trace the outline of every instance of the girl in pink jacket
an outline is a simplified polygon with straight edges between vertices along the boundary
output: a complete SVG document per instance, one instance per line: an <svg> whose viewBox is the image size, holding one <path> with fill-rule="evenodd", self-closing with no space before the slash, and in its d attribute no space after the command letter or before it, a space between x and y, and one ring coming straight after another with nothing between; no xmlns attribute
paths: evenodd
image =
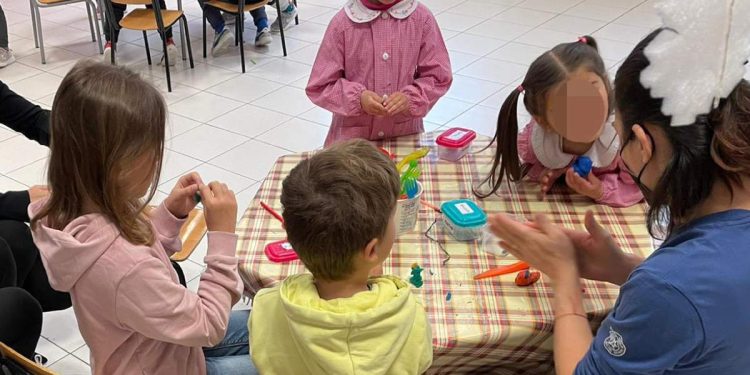
<svg viewBox="0 0 750 375"><path fill-rule="evenodd" d="M546 194L555 182L562 179L571 190L585 196L598 203L615 207L627 207L640 202L643 198L639 188L621 165L618 152L621 144L613 125L608 119L610 112L610 83L604 63L599 54L595 40L589 36L583 36L577 41L558 45L537 58L531 65L521 85L511 93L502 105L493 142L497 140L497 149L491 170L476 193L483 198L494 194L501 186L504 178L510 181L519 181L525 177L539 183L542 195ZM523 92L523 106L532 115L532 121L518 134L517 107ZM580 161L590 161L588 168L581 168L576 165Z"/></svg>
<svg viewBox="0 0 750 375"><path fill-rule="evenodd" d="M318 106L333 112L333 119L325 144L352 138L375 140L424 132L422 119L434 105L449 89L452 79L449 56L435 18L427 8L416 0L349 0L341 11L332 19L320 47L306 90L308 97Z"/></svg>
<svg viewBox="0 0 750 375"><path fill-rule="evenodd" d="M206 187L196 173L182 177L163 204L147 214L143 195L153 196L160 176L165 134L166 106L158 91L134 73L120 67L83 61L76 65L63 80L54 100L50 123L52 140L48 176L51 193L49 198L35 202L29 209L34 240L39 250L53 288L70 293L81 333L90 350L93 374L229 374L233 370L246 374L255 373L249 355L247 324L248 312L230 313L242 290L237 271L235 223L237 210L234 194L225 185L215 182ZM181 285L168 257L181 248L179 232L184 220L196 204L196 192L202 197L208 230L207 270L203 273L197 295Z"/></svg>

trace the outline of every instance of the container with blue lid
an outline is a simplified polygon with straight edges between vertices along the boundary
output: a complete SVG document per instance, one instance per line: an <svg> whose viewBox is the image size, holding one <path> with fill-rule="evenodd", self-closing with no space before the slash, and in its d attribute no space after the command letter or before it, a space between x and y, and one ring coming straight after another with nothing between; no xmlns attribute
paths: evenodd
<svg viewBox="0 0 750 375"><path fill-rule="evenodd" d="M457 240L462 241L470 241L475 240L481 237L482 231L487 222L487 216L483 210L473 201L464 199L454 200L445 202L441 205L445 227L450 234Z"/></svg>

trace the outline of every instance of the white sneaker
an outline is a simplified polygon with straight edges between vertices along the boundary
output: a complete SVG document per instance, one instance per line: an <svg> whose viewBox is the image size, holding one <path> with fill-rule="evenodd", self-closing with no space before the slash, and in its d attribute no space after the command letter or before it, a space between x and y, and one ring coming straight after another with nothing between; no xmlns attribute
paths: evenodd
<svg viewBox="0 0 750 375"><path fill-rule="evenodd" d="M264 46L266 46L272 43L272 38L270 30L267 26L257 33L255 40L255 45L259 47Z"/></svg>
<svg viewBox="0 0 750 375"><path fill-rule="evenodd" d="M216 35L214 41L212 48L212 56L217 56L224 52L229 45L234 43L234 36L232 32L231 32L229 28L225 27L222 32Z"/></svg>
<svg viewBox="0 0 750 375"><path fill-rule="evenodd" d="M293 22L295 18L298 14L297 8L290 1L289 7L287 7L292 9L290 10L283 10L277 19L273 23L270 29L277 33L280 29L279 24L279 19L283 23L284 31L291 27L295 25Z"/></svg>
<svg viewBox="0 0 750 375"><path fill-rule="evenodd" d="M0 68L2 68L14 62L15 62L15 57L12 51L9 49L0 48Z"/></svg>
<svg viewBox="0 0 750 375"><path fill-rule="evenodd" d="M107 42L109 43L106 43L103 51L103 62L107 64L111 64L112 59L111 61L113 51L111 43Z"/></svg>
<svg viewBox="0 0 750 375"><path fill-rule="evenodd" d="M169 66L175 66L177 61L180 57L178 51L174 43L170 43L168 44L167 45L167 52L169 60ZM162 56L159 65L164 65L164 56Z"/></svg>

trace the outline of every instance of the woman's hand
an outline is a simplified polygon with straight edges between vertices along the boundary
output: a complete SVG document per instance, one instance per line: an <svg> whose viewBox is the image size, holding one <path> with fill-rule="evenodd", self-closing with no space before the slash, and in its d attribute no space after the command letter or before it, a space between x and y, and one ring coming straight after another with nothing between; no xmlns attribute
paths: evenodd
<svg viewBox="0 0 750 375"><path fill-rule="evenodd" d="M197 204L195 197L196 192L198 192L199 188L203 183L199 174L195 172L192 172L181 177L176 184L169 195L164 201L165 206L176 218L183 218L187 217L192 209L194 209Z"/></svg>
<svg viewBox="0 0 750 375"><path fill-rule="evenodd" d="M587 211L585 217L585 225L587 232L565 230L566 234L573 244L576 250L576 257L579 271L583 278L608 282L619 285L624 283L634 268L644 260L634 255L624 253L615 242L610 233L598 224L592 211Z"/></svg>
<svg viewBox="0 0 750 375"><path fill-rule="evenodd" d="M603 189L601 181L593 173L589 173L588 177L585 179L577 174L571 167L566 172L565 179L566 183L571 189L580 194L588 197L596 201L600 200L603 195Z"/></svg>
<svg viewBox="0 0 750 375"><path fill-rule="evenodd" d="M205 216L208 230L212 232L218 232L235 233L237 217L237 206L235 193L226 186L228 185L218 182L212 182L207 186L202 184L200 187L203 205L205 209Z"/></svg>
<svg viewBox="0 0 750 375"><path fill-rule="evenodd" d="M535 268L539 269L554 281L564 278L568 280L578 278L576 255L576 250L572 241L563 229L551 223L545 215L537 215L533 225L520 223L503 214L496 214L489 217L490 228L495 235L502 239L499 245L519 259L525 261Z"/></svg>

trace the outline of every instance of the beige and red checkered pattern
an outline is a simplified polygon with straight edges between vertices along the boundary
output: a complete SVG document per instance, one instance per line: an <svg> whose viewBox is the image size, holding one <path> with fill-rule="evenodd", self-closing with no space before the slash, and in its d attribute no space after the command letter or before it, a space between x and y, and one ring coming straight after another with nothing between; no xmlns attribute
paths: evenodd
<svg viewBox="0 0 750 375"><path fill-rule="evenodd" d="M445 246L452 259L442 266L444 255L437 244L426 238L424 233L439 215L423 206L415 231L399 237L388 260L384 263L384 272L409 280L411 264L418 263L424 268L424 287L412 291L424 301L432 325L435 357L430 374L461 373L532 374L552 372L552 331L553 327L552 290L544 279L529 288L516 287L514 283L515 274L477 281L472 280L473 275L497 266L514 262L512 258L497 257L483 251L481 242L460 243L438 233L437 238L447 240ZM539 186L531 183L522 183L500 191L498 195L478 202L487 212L508 212L520 218L528 218L537 213L546 213L555 222L570 228L582 229L585 210L592 209L600 221L612 234L625 251L647 256L652 250L650 237L646 229L644 205L621 209L595 205L587 198L568 193L565 188L555 189L543 202L538 199ZM277 161L245 213L238 230L239 235L238 252L241 273L248 293L253 296L259 289L272 285L290 275L306 271L299 260L279 265L269 261L263 251L267 243L286 238L281 224L258 205L260 199L281 212L280 201L282 179L297 163L311 154L284 156ZM422 162L422 182L425 188L424 198L436 205L451 199L472 198L472 187L483 178L491 163L494 147L481 151L489 143L489 138L479 137L472 147L472 153L455 164L439 160L435 148ZM584 302L593 328L597 328L617 299L618 287L608 284L586 281ZM433 139L437 134L428 133L382 142L383 147L400 158L421 146L435 147ZM451 301L445 300L448 292L452 294Z"/></svg>

